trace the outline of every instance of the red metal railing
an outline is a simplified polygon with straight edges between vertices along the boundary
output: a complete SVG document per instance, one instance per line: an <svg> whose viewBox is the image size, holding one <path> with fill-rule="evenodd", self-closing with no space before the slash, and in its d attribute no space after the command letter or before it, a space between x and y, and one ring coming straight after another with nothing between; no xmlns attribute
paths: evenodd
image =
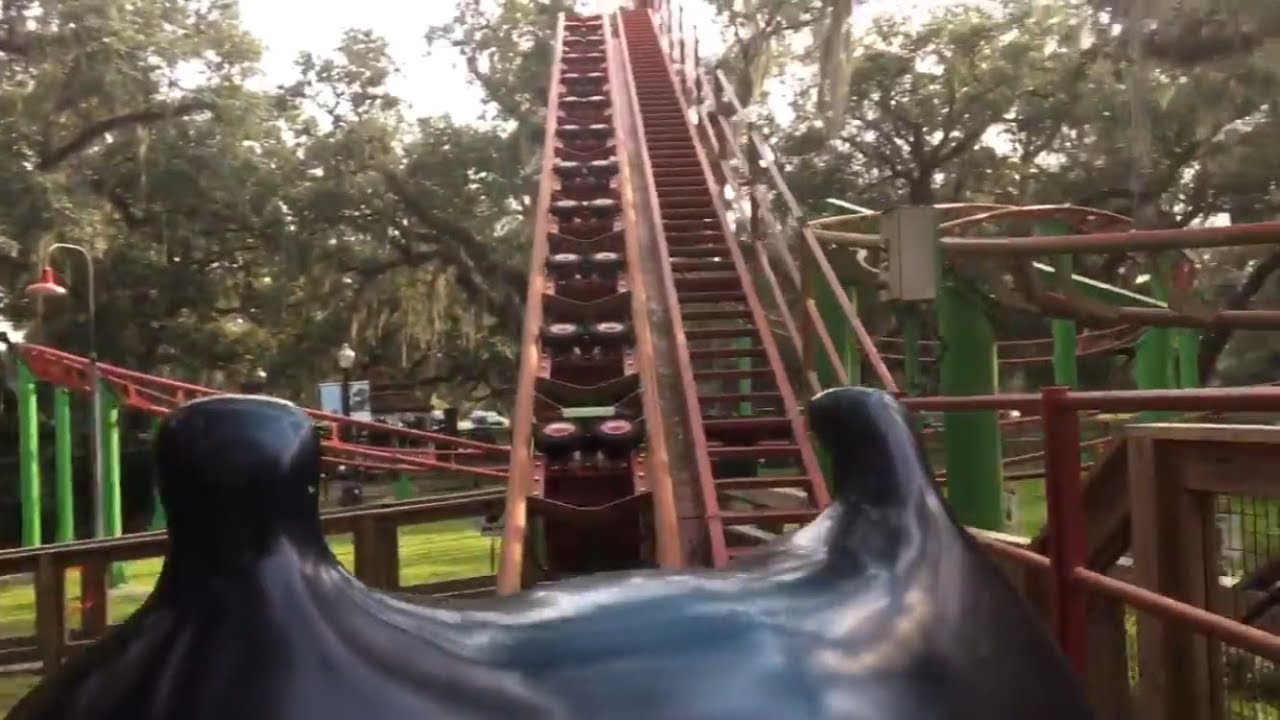
<svg viewBox="0 0 1280 720"><path fill-rule="evenodd" d="M1270 660L1280 662L1280 637L1124 582L1085 569L1085 519L1082 505L1079 413L1092 411L1118 413L1148 411L1222 412L1280 412L1280 388L1153 391L1075 392L1062 388L1044 388L1040 394L1015 394L974 397L944 397L910 398L903 401L910 409L930 411L1009 410L1040 414L1045 423L1046 451L1045 481L1048 518L1049 557L986 538L978 538L993 551L1028 567L1050 573L1055 635L1077 671L1083 674L1087 667L1088 639L1087 606L1089 592L1105 595L1218 640L1253 652Z"/></svg>
<svg viewBox="0 0 1280 720"><path fill-rule="evenodd" d="M329 424L336 429L344 427L371 431L416 443L431 443L440 448L432 451L395 449L331 440L323 441L325 464L354 466L372 470L416 472L431 470L455 472L493 478L504 477L505 473L492 467L477 467L442 461L437 458L494 462L505 458L509 448L446 435L403 428L307 409L308 415L318 422ZM162 415L190 400L226 394L221 391L99 363L97 368L100 381L108 385L126 407L153 415ZM34 375L42 381L78 392L90 392L89 359L31 343L17 346L22 358Z"/></svg>

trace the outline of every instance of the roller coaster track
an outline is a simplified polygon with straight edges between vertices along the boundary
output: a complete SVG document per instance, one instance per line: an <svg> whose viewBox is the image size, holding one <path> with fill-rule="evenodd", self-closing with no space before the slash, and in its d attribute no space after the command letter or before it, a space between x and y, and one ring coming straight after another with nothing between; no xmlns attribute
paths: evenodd
<svg viewBox="0 0 1280 720"><path fill-rule="evenodd" d="M323 441L325 463L332 465L343 465L377 471L420 473L426 471L446 471L497 480L507 477L500 464L509 448L440 434L395 427L313 410L306 410L313 419L334 428L333 438L342 438L342 428L371 430L404 444L435 444L440 450L397 449L345 442L337 439ZM187 401L222 394L222 391L149 375L98 362L97 371L100 383L111 391L126 408L152 415L162 415ZM89 359L34 344L16 345L18 355L38 380L79 393L87 394L91 388L91 368ZM460 464L462 460L486 462L488 466L475 466ZM436 457L451 457L459 462L443 462Z"/></svg>
<svg viewBox="0 0 1280 720"><path fill-rule="evenodd" d="M721 567L790 526L809 521L830 502L826 485L767 315L723 205L713 169L690 123L682 76L665 54L650 10L624 10L612 15L561 19L554 44L543 167L531 247L530 274L513 431L498 592L511 593L544 579L608 569L689 564ZM632 435L628 454L597 429L607 423L633 424L643 416L644 440ZM593 252L623 252L626 270L600 274ZM600 323L628 323L625 343L607 343L595 336ZM670 348L674 367L654 367L662 348ZM579 420L587 407L595 417L586 426Z"/></svg>
<svg viewBox="0 0 1280 720"><path fill-rule="evenodd" d="M644 565L677 566L675 515L667 465L665 424L656 402L653 358L645 289L638 259L639 246L626 143L619 129L617 53L611 16L561 18L557 30L549 93L541 184L537 201L517 398L512 418L512 445L502 555L498 576L498 592L509 593L540 579Z"/></svg>

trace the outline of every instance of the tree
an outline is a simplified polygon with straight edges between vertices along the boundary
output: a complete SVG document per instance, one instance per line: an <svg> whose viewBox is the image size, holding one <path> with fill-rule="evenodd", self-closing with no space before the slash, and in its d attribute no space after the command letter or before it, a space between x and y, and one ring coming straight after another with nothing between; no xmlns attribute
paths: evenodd
<svg viewBox="0 0 1280 720"><path fill-rule="evenodd" d="M1277 209L1269 167L1274 167L1274 103L1277 75L1264 50L1233 53L1199 65L1156 57L1142 76L1146 89L1133 93L1133 58L1125 44L1131 35L1112 33L1112 10L1098 12L1083 5L1010 0L995 8L956 6L937 11L917 25L892 15L875 19L869 32L856 39L850 86L850 120L832 143L823 132L817 77L799 89L795 123L777 138L790 183L803 205L823 212L822 199L835 195L876 208L906 202L979 201L1029 204L1071 202L1131 214L1148 213L1156 225L1182 226L1226 212L1239 219L1271 218ZM1258 251L1208 254L1202 275L1223 277L1218 264L1239 270L1238 287L1219 301L1232 308L1245 307L1276 264ZM1083 259L1076 269L1107 281L1123 283L1124 256ZM1215 331L1207 334L1202 366L1207 375L1231 335ZM1135 150L1135 117L1151 128L1147 152ZM1144 166L1136 185L1130 180L1134 167Z"/></svg>
<svg viewBox="0 0 1280 720"><path fill-rule="evenodd" d="M152 0L123 4L100 0L7 0L3 5L0 52L6 54L0 98L0 199L0 232L6 240L0 275L10 289L28 282L42 248L56 239L92 247L97 268L100 352L109 362L216 386L235 386L257 365L268 369L272 390L308 400L314 382L333 374L332 350L347 338L390 380L417 388L425 399L441 388L486 394L508 384L524 284L520 233L530 185L517 137L499 125L463 125L437 118L411 122L385 83L395 70L379 37L353 30L333 53L299 57L297 81L266 93L247 90L242 82L256 72L257 43L239 28L234 1ZM31 335L84 353L84 297L42 314ZM3 299L6 316L32 322L37 308L14 294ZM58 262L76 294L84 292L80 269Z"/></svg>

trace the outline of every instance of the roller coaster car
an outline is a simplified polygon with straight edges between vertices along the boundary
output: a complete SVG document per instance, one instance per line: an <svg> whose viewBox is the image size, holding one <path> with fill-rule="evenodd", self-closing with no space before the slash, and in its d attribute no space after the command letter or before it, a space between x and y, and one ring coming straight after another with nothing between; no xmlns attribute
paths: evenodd
<svg viewBox="0 0 1280 720"><path fill-rule="evenodd" d="M535 449L546 458L549 463L560 464L569 461L580 448L586 435L578 424L564 420L556 420L541 425L535 428L533 440Z"/></svg>
<svg viewBox="0 0 1280 720"><path fill-rule="evenodd" d="M555 253L547 257L546 266L549 274L557 281L565 281L579 276L584 272L585 264L582 256L575 253Z"/></svg>
<svg viewBox="0 0 1280 720"><path fill-rule="evenodd" d="M583 338L583 327L575 323L554 322L544 325L540 331L540 339L544 350L553 356L570 354L577 349Z"/></svg>
<svg viewBox="0 0 1280 720"><path fill-rule="evenodd" d="M576 578L501 599L413 605L368 589L341 566L324 540L316 492L321 453L306 414L291 404L269 398L225 396L191 402L166 416L155 443L160 493L170 524L170 542L156 589L135 613L96 643L69 656L10 710L7 720L406 720L413 718L616 720L695 718L702 720L1089 720L1094 717L1077 679L1036 615L974 539L950 517L903 413L891 397L864 388L828 390L810 403L809 423L831 455L834 503L802 530L734 563L730 572L641 570Z"/></svg>

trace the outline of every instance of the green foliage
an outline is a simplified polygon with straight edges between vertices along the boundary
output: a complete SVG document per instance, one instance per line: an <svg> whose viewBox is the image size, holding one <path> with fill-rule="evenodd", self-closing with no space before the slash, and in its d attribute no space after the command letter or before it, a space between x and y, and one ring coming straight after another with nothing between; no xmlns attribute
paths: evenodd
<svg viewBox="0 0 1280 720"><path fill-rule="evenodd" d="M334 374L333 349L348 338L380 379L416 386L423 396L483 397L510 385L524 290L526 219L534 195L555 18L573 2L463 0L448 23L423 30L425 47L455 49L487 102L480 122L410 117L387 83L397 70L381 37L352 30L333 51L303 54L284 87L253 90L260 46L240 27L236 2L220 0L6 0L0 19L0 250L0 313L31 326L32 338L85 352L85 277L77 258L62 255L53 262L74 290L70 299L39 308L12 291L30 281L48 244L69 241L92 249L96 267L100 354L109 362L211 385L235 386L257 365L269 371L269 389L307 401L313 384ZM1280 162L1272 4L1259 0L1159 17L1151 36L1222 33L1222 18L1242 42L1202 63L1155 52L1145 94L1131 93L1127 34L1113 22L1126 9L1034 0L942 5L919 26L889 15L869 22L856 2L716 1L726 48L718 63L748 102L759 101L782 76L808 78L794 91L796 118L775 134L796 195L813 210L830 195L878 206L904 201L1081 202L1131 212L1133 107L1139 107L1153 131L1139 201L1157 207L1163 222L1183 224L1224 212L1241 221L1270 218L1280 202L1271 171ZM1228 286L1219 303L1250 302L1230 289L1267 264L1259 251L1217 256L1204 270L1209 284ZM1082 269L1105 278L1118 273L1117 263L1085 262ZM1250 286L1268 296L1266 277Z"/></svg>
<svg viewBox="0 0 1280 720"><path fill-rule="evenodd" d="M824 99L830 72L816 63L796 92L795 121L775 138L794 193L812 211L826 213L825 197L844 198L863 206L884 207L900 203L991 202L1020 204L1067 203L1095 206L1127 214L1147 207L1161 225L1182 226L1226 213L1236 222L1272 219L1280 209L1274 178L1280 136L1276 100L1280 77L1272 52L1262 44L1194 63L1158 56L1146 65L1138 87L1124 27L1082 1L1006 0L1000 3L950 4L920 18L888 14L862 20L866 30L855 35L850 56L847 120L832 140ZM1241 309L1269 297L1265 278L1280 262L1265 263L1272 248L1205 254L1201 272L1202 287L1227 289L1216 297L1217 304ZM1078 270L1110 282L1127 282L1118 258L1080 258ZM1241 2L1232 8L1232 22L1244 27L1263 27L1270 9ZM1212 370L1230 334L1209 333L1200 362L1206 373ZM1243 377L1270 376L1276 355L1253 349ZM1033 337L1046 335L1045 326L1010 317L1007 325ZM1156 21L1156 31L1167 32L1179 17ZM1139 127L1150 127L1149 143L1139 143Z"/></svg>
<svg viewBox="0 0 1280 720"><path fill-rule="evenodd" d="M383 39L365 31L349 31L332 53L305 53L297 59L295 82L258 92L243 83L257 73L258 43L239 26L237 3L223 0L10 0L0 26L0 283L19 289L35 274L44 248L56 241L90 247L95 259L100 353L108 362L215 386L236 386L257 366L268 370L270 390L309 402L314 382L334 375L333 349L349 338L378 379L417 386L424 400L444 389L454 402L508 386L523 295L523 220L531 192L530 160L538 151L530 133L500 124L462 125L442 117L412 121L386 83L396 71ZM475 68L487 68L489 99L533 127L545 92L527 80L549 56L548 14L539 3L513 3L512 23L528 23L521 33L492 35L503 47L476 46L466 55ZM85 280L79 259L60 255L53 262L72 288L71 298L40 308L13 292L3 296L1 311L30 327L31 338L85 353ZM469 38L480 31L456 25L432 30L433 36ZM484 24L464 6L460 18Z"/></svg>

